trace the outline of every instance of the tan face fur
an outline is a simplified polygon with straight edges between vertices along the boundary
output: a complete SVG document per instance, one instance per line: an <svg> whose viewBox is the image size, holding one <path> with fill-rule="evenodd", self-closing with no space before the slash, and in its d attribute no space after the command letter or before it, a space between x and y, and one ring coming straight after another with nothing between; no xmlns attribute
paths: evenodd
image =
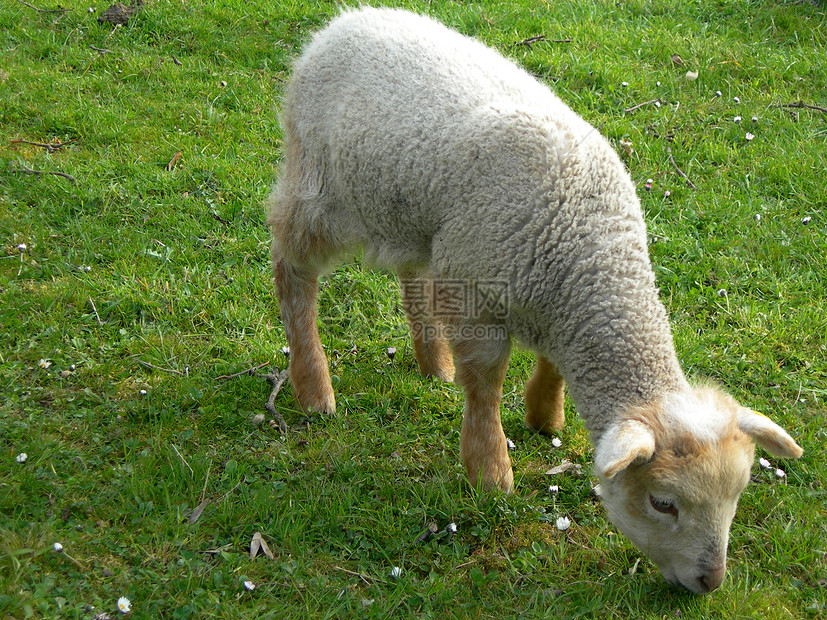
<svg viewBox="0 0 827 620"><path fill-rule="evenodd" d="M603 434L598 442L594 466L601 479L602 498L612 522L657 564L666 579L698 594L717 589L724 578L729 531L740 495L747 485L754 456L754 441L776 456L799 457L803 452L785 431L763 416L740 406L733 398L714 388L702 387L680 394L669 395L661 402L632 410Z"/></svg>

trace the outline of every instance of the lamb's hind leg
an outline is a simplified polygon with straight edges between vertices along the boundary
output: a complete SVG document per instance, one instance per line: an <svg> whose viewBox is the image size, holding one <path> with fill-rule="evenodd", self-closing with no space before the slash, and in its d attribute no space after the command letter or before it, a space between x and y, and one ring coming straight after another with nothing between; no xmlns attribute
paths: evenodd
<svg viewBox="0 0 827 620"><path fill-rule="evenodd" d="M333 254L331 237L322 220L312 215L320 209L308 209L307 196L318 198L322 192L323 183L319 174L311 174L302 167L304 156L296 133L292 114L285 115L285 141L286 157L277 187L270 197L267 209L267 221L273 235L271 251L273 269L281 315L290 349L290 376L296 398L305 410L334 413L335 401L329 374L317 327L318 267L312 266L324 263L325 258Z"/></svg>
<svg viewBox="0 0 827 620"><path fill-rule="evenodd" d="M281 315L290 349L290 378L299 404L307 411L316 411L326 413L335 413L335 400L326 360L318 332L316 304L318 287L317 274L290 264L286 260L276 257L274 252L273 266Z"/></svg>
<svg viewBox="0 0 827 620"><path fill-rule="evenodd" d="M543 356L538 356L535 371L526 386L526 395L525 399L526 413L525 421L529 427L543 434L550 434L554 431L560 431L564 424L564 381L556 367Z"/></svg>
<svg viewBox="0 0 827 620"><path fill-rule="evenodd" d="M497 489L509 492L513 489L513 474L507 446L507 441L501 424L499 407L502 395L502 387L507 368L510 351L510 341L505 334L492 334L483 338L454 338L454 357L457 367L457 380L465 389L465 408L461 436L461 454L469 481L474 486L481 480L483 487L488 490Z"/></svg>
<svg viewBox="0 0 827 620"><path fill-rule="evenodd" d="M434 282L431 278L417 277L407 273L400 273L400 281L403 305L411 331L415 356L422 374L426 376L434 376L446 382L453 381L455 371L451 351L447 340L442 332L442 323L432 317L433 304Z"/></svg>

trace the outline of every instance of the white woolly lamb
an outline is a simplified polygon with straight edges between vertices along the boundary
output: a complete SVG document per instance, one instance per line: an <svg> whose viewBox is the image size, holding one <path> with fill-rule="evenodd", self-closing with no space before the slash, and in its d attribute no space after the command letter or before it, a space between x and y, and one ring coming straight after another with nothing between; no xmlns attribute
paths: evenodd
<svg viewBox="0 0 827 620"><path fill-rule="evenodd" d="M803 451L781 428L712 387L691 388L678 364L664 307L659 301L647 250L645 227L633 184L611 145L539 82L492 50L425 17L402 11L367 9L345 12L315 37L295 64L282 111L286 157L269 205L268 223L273 233L272 255L280 307L290 348L290 374L297 399L304 408L333 413L334 396L316 324L317 276L342 254L362 246L371 259L400 273L404 306L412 329L415 353L422 372L451 381L455 371L466 397L460 450L470 482L510 492L513 476L498 408L513 336L537 353L538 364L526 390L526 422L533 428L546 433L562 428L564 380L595 445L595 469L601 480L603 499L612 521L659 565L666 578L698 593L716 589L723 579L729 527L753 461L754 441L775 455L797 457Z"/></svg>

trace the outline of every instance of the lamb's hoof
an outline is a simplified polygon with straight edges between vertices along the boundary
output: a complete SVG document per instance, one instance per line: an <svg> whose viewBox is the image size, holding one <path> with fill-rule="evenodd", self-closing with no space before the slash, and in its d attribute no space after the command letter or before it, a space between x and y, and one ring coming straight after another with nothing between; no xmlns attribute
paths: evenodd
<svg viewBox="0 0 827 620"><path fill-rule="evenodd" d="M547 421L539 426L531 423L527 418L524 422L528 428L539 434L549 437L555 436L561 431L563 426L562 424L558 425L552 424L551 421Z"/></svg>
<svg viewBox="0 0 827 620"><path fill-rule="evenodd" d="M565 419L562 410L557 416L553 413L549 415L540 414L527 407L527 412L525 418L525 423L527 427L542 435L548 436L552 436L562 431Z"/></svg>
<svg viewBox="0 0 827 620"><path fill-rule="evenodd" d="M496 489L505 493L512 493L514 490L514 480L513 471L509 468L505 476L499 479Z"/></svg>
<svg viewBox="0 0 827 620"><path fill-rule="evenodd" d="M513 472L510 467L508 470L492 479L487 480L483 479L483 487L486 492L495 492L512 493L514 490L514 483Z"/></svg>
<svg viewBox="0 0 827 620"><path fill-rule="evenodd" d="M482 492L495 492L512 493L514 490L514 476L510 465L506 468L495 468L490 471L483 471L481 475L469 475L469 482L477 489L481 488Z"/></svg>
<svg viewBox="0 0 827 620"><path fill-rule="evenodd" d="M332 391L328 393L321 393L310 395L299 395L298 399L304 411L308 413L318 413L328 415L333 415L336 411L335 397Z"/></svg>

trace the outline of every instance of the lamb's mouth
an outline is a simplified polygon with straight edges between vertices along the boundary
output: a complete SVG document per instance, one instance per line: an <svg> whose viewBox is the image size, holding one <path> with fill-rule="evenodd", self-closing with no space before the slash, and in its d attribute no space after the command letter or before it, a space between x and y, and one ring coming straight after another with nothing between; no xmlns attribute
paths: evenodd
<svg viewBox="0 0 827 620"><path fill-rule="evenodd" d="M687 583L683 581L670 569L665 570L661 570L664 579L672 585L683 590L688 591L694 594L706 594L712 590L706 585L701 577Z"/></svg>

